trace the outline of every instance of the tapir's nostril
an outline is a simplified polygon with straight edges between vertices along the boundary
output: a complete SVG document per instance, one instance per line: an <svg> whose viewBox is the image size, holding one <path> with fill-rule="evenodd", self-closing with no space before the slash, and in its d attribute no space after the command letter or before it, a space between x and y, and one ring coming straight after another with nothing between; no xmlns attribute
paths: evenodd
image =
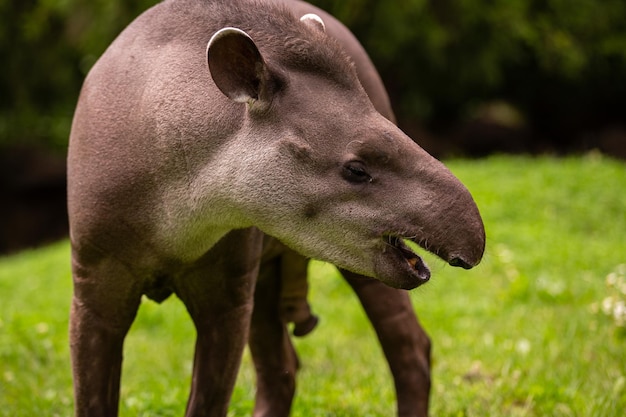
<svg viewBox="0 0 626 417"><path fill-rule="evenodd" d="M470 269L474 266L459 257L454 257L449 260L449 264L452 266L457 267L461 267L465 269Z"/></svg>

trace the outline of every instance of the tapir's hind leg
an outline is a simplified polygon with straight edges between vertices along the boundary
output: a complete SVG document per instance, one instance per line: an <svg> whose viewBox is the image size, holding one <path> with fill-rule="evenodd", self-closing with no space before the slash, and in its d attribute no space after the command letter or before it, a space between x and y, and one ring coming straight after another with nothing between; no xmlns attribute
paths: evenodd
<svg viewBox="0 0 626 417"><path fill-rule="evenodd" d="M123 342L137 311L141 297L141 292L135 285L136 283L124 266L108 258L94 260L99 257L93 252L86 257L83 249L82 257L85 261L75 252L73 258L74 295L71 308L70 327L70 340L75 396L75 416L80 417L114 417L118 414L119 391L122 364Z"/></svg>
<svg viewBox="0 0 626 417"><path fill-rule="evenodd" d="M348 272L341 271L359 298L377 334L391 370L396 388L398 417L427 417L430 383L430 340L418 321L406 291L393 289L376 280ZM297 356L289 337L280 305L282 283L295 277L302 278L307 266L305 258L301 263L290 263L292 267L286 271L283 260L287 248L282 253L262 264L255 296L255 306L251 325L250 346L257 373L257 390L254 417L288 417L294 394L298 361Z"/></svg>
<svg viewBox="0 0 626 417"><path fill-rule="evenodd" d="M418 321L412 306L407 292L389 287L376 280L345 271L341 272L357 294L377 334L392 373L396 389L398 417L426 417L428 413L429 394L431 381L430 376L430 340Z"/></svg>
<svg viewBox="0 0 626 417"><path fill-rule="evenodd" d="M203 416L222 417L227 415L228 406L239 368L243 350L247 341L253 304L254 291L261 253L262 235L255 229L232 231L219 241L203 259L175 281L176 292L186 306L195 325L197 332L191 391L186 413L186 417L198 417Z"/></svg>
<svg viewBox="0 0 626 417"><path fill-rule="evenodd" d="M300 337L305 336L315 329L318 323L318 317L312 313L308 300L308 267L309 259L285 247L279 257L280 263L280 268L277 272L279 279L279 285L280 296L278 302L280 319L284 324L293 323L293 335Z"/></svg>
<svg viewBox="0 0 626 417"><path fill-rule="evenodd" d="M298 360L289 336L285 321L281 314L281 278L290 279L282 276L283 267L281 255L264 262L261 266L255 294L255 302L251 325L249 345L251 353L255 365L257 380L257 389L253 417L285 417L289 416L295 389ZM306 275L306 260L303 265Z"/></svg>

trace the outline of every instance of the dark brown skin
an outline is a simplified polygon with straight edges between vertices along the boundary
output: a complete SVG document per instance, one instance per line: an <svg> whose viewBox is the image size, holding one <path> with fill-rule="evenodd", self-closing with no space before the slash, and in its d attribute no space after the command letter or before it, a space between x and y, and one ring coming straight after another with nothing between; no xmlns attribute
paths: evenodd
<svg viewBox="0 0 626 417"><path fill-rule="evenodd" d="M373 321L383 345L400 335L406 346L424 346L419 325L412 322L407 295L398 296L403 307L395 310L388 297L376 300L369 284L375 278L392 287L410 289L426 282L431 275L421 259L402 242L410 239L455 266L472 267L481 260L486 236L479 213L469 192L440 162L436 161L376 110L378 104L366 92L368 76L357 72L341 47L323 30L284 9L247 0L166 0L143 14L120 35L91 70L85 82L74 117L68 155L68 198L74 289L70 325L70 338L77 416L117 416L123 342L144 293L157 301L174 292L185 303L198 332L187 416L225 416L248 333L256 358L270 346L281 346L280 354L258 361L260 398L257 415L264 406L289 408L293 391L290 374L280 386L263 380L279 369L295 369L297 361L280 317L267 317L279 303L272 278L287 276L262 263L264 232L306 257L322 259L343 268ZM416 362L416 375L425 367L411 355L398 366L390 356L392 371ZM295 274L302 275L302 261L292 257ZM391 335L386 334L398 321L402 323ZM252 319L254 297L259 308Z"/></svg>

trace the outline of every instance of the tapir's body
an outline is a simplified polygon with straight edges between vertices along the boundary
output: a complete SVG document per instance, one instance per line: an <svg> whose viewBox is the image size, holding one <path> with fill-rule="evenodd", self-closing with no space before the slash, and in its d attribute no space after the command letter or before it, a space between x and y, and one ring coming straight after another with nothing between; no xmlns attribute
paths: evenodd
<svg viewBox="0 0 626 417"><path fill-rule="evenodd" d="M71 338L77 416L116 416L123 341L143 294L159 300L174 291L186 305L198 331L192 388L186 415L225 416L250 322L255 284L262 252L264 231L308 257L324 259L354 273L374 277L393 287L412 288L429 279L428 268L402 241L411 239L454 265L470 267L479 262L484 248L484 231L476 206L466 189L445 168L416 145L375 109L346 53L327 33L318 18L299 19L308 6L286 2L290 10L264 2L241 1L169 0L149 10L124 31L93 68L84 85L74 118L68 158L68 191L74 284L71 324ZM358 74L366 86L369 75ZM354 47L351 37L343 46Z"/></svg>

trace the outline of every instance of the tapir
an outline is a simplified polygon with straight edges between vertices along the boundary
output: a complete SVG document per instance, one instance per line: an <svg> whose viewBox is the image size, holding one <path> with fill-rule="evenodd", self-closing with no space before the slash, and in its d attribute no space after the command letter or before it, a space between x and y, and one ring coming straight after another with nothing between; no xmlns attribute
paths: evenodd
<svg viewBox="0 0 626 417"><path fill-rule="evenodd" d="M355 275L373 278L393 288L412 289L430 280L430 270L407 242L411 241L455 266L471 268L480 262L486 240L480 214L468 190L445 168L378 111L360 81L355 62L318 17L300 15L301 3L245 0L166 0L143 13L114 41L90 71L84 83L74 115L68 153L68 204L74 289L70 317L70 342L77 416L117 416L123 344L143 294L158 301L173 292L184 302L197 330L191 391L186 416L225 416L249 331L265 236L269 236L304 257L326 260Z"/></svg>

